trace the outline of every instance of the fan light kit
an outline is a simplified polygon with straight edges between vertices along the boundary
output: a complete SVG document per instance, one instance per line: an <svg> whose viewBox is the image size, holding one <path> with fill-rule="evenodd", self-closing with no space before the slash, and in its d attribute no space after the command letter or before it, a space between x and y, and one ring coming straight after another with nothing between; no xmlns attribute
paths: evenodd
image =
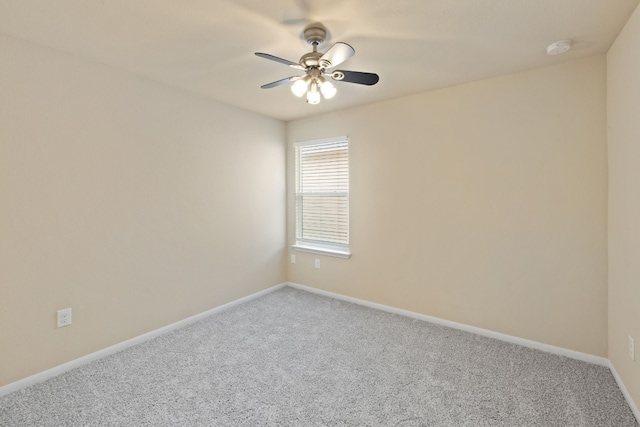
<svg viewBox="0 0 640 427"><path fill-rule="evenodd" d="M572 40L561 40L553 43L547 46L546 50L548 55L558 55L566 52L571 48Z"/></svg>
<svg viewBox="0 0 640 427"><path fill-rule="evenodd" d="M355 50L346 43L338 42L331 46L324 54L317 51L318 46L325 41L327 34L326 28L321 23L312 23L305 28L303 34L305 39L312 47L313 51L303 55L297 63L268 54L258 52L254 54L263 58L282 63L291 67L305 72L304 76L293 76L260 86L263 90L292 82L291 90L296 97L303 97L306 93L306 99L309 104L318 104L321 100L321 95L326 99L332 99L338 90L325 76L329 77L335 81L340 81L365 85L375 85L379 80L379 75L372 73L342 70L328 71L332 68L347 60L355 54Z"/></svg>

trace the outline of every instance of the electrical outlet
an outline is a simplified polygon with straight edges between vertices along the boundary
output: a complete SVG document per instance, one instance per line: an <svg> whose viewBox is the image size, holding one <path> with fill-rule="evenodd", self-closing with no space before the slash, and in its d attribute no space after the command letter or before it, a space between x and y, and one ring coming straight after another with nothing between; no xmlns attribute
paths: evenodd
<svg viewBox="0 0 640 427"><path fill-rule="evenodd" d="M320 268L320 259L315 259L315 268L318 269Z"/></svg>
<svg viewBox="0 0 640 427"><path fill-rule="evenodd" d="M290 258L290 262L293 264L297 263L296 262L296 256L295 254L291 254Z"/></svg>
<svg viewBox="0 0 640 427"><path fill-rule="evenodd" d="M60 310L57 311L57 326L58 328L69 325L72 323L72 311L71 307L66 309Z"/></svg>
<svg viewBox="0 0 640 427"><path fill-rule="evenodd" d="M635 343L633 337L629 335L628 338L628 354L632 361L635 361Z"/></svg>

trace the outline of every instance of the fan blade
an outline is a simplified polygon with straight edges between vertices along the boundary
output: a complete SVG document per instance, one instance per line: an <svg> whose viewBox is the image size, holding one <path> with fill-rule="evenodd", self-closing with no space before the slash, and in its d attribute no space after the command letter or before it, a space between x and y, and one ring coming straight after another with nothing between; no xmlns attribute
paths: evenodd
<svg viewBox="0 0 640 427"><path fill-rule="evenodd" d="M291 81L297 80L301 77L293 76L287 78L272 82L261 86L262 89L266 89L271 88L285 84Z"/></svg>
<svg viewBox="0 0 640 427"><path fill-rule="evenodd" d="M355 50L349 45L345 43L341 42L337 42L325 53L322 56L319 60L320 65L324 68L330 68L336 66L341 63L345 61L351 57L355 54Z"/></svg>
<svg viewBox="0 0 640 427"><path fill-rule="evenodd" d="M259 57L260 57L281 63L297 69L305 69L300 64L281 58L269 54L258 52L254 54Z"/></svg>
<svg viewBox="0 0 640 427"><path fill-rule="evenodd" d="M374 73L361 72L353 71L341 70L337 70L329 74L333 79L337 81L341 81L366 85L375 85L379 80L379 76Z"/></svg>

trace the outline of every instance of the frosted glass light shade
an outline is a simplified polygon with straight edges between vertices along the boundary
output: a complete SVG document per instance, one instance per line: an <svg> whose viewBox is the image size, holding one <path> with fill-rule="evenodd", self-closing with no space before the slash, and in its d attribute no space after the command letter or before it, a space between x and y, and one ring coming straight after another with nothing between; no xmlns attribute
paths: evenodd
<svg viewBox="0 0 640 427"><path fill-rule="evenodd" d="M301 97L307 92L308 84L304 79L300 79L295 81L291 87L291 90L295 96L300 97Z"/></svg>
<svg viewBox="0 0 640 427"><path fill-rule="evenodd" d="M328 81L324 81L320 86L320 91L321 89L322 94L326 99L330 99L334 97L337 91L335 87L332 83Z"/></svg>
<svg viewBox="0 0 640 427"><path fill-rule="evenodd" d="M318 89L318 84L317 80L313 79L309 85L309 89L307 93L307 102L310 104L318 104L320 101L320 93Z"/></svg>
<svg viewBox="0 0 640 427"><path fill-rule="evenodd" d="M309 91L307 94L307 102L310 104L318 104L320 101L320 92L316 91L315 92Z"/></svg>

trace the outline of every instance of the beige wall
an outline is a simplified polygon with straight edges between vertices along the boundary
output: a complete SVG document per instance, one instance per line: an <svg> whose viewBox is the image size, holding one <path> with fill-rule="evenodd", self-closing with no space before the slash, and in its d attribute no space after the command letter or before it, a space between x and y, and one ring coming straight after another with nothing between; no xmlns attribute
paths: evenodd
<svg viewBox="0 0 640 427"><path fill-rule="evenodd" d="M0 386L284 281L285 205L285 124L110 68L0 35ZM55 310L73 307L73 325L55 329Z"/></svg>
<svg viewBox="0 0 640 427"><path fill-rule="evenodd" d="M294 239L293 168L291 142L348 134L351 142L351 259L347 260L297 252L297 264L289 264L288 280L334 292L595 355L607 356L607 197L605 56L599 56L300 120L288 123L288 244ZM321 269L312 267L315 258L321 258Z"/></svg>
<svg viewBox="0 0 640 427"><path fill-rule="evenodd" d="M284 281L284 124L276 121L16 39L0 36L0 241L0 386ZM607 356L607 199L605 58L600 56L290 122L287 127L287 142L347 134L351 141L351 230L353 258L346 260L297 252L297 263L287 268L290 281L600 356ZM610 356L637 400L638 374L626 356L626 334L640 338L637 275L634 260L633 222L640 208L629 183L638 182L632 141L638 141L638 45L638 11L609 54L610 225ZM288 241L293 243L292 158L288 149ZM73 307L74 325L56 330L55 310ZM313 258L322 258L322 269L313 269Z"/></svg>
<svg viewBox="0 0 640 427"><path fill-rule="evenodd" d="M635 12L609 51L607 57L607 95L609 166L609 351L609 357L637 405L640 403L640 353L636 354L635 363L627 355L627 338L630 334L636 341L636 352L640 352L640 7Z"/></svg>

